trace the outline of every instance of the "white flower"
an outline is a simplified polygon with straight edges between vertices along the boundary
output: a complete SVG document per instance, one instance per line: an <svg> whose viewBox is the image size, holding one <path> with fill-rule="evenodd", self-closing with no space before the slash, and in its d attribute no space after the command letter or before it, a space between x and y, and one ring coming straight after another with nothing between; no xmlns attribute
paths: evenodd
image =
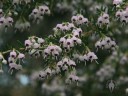
<svg viewBox="0 0 128 96"><path fill-rule="evenodd" d="M51 70L50 68L47 68L45 71L47 75L50 75L52 71Z"/></svg>
<svg viewBox="0 0 128 96"><path fill-rule="evenodd" d="M25 58L25 55L21 53L19 53L18 58L21 59Z"/></svg>
<svg viewBox="0 0 128 96"><path fill-rule="evenodd" d="M104 20L105 19L109 19L109 14L105 13L103 15Z"/></svg>
<svg viewBox="0 0 128 96"><path fill-rule="evenodd" d="M104 21L103 17L101 15L98 19L97 23L99 24L97 25L102 25Z"/></svg>
<svg viewBox="0 0 128 96"><path fill-rule="evenodd" d="M116 13L116 17L120 18L122 15L122 11L120 10L119 9Z"/></svg>
<svg viewBox="0 0 128 96"><path fill-rule="evenodd" d="M65 43L66 39L63 37L61 37L59 41L61 44Z"/></svg>
<svg viewBox="0 0 128 96"><path fill-rule="evenodd" d="M68 23L68 27L70 31L71 29L75 28L74 24L72 23Z"/></svg>
<svg viewBox="0 0 128 96"><path fill-rule="evenodd" d="M73 32L73 36L78 37L81 35L77 32Z"/></svg>
<svg viewBox="0 0 128 96"><path fill-rule="evenodd" d="M76 53L77 54L73 54L74 59L78 59L80 55Z"/></svg>
<svg viewBox="0 0 128 96"><path fill-rule="evenodd" d="M95 46L97 49L98 51L98 48L101 48L101 42L99 41L98 40L95 44Z"/></svg>
<svg viewBox="0 0 128 96"><path fill-rule="evenodd" d="M74 23L76 23L78 19L78 17L76 16L72 16L71 21Z"/></svg>
<svg viewBox="0 0 128 96"><path fill-rule="evenodd" d="M85 17L84 16L80 14L76 16L79 18L77 19L81 20Z"/></svg>
<svg viewBox="0 0 128 96"><path fill-rule="evenodd" d="M33 9L31 14L29 15L29 19L32 19L35 24L35 21L38 25L43 18L43 16L41 16L39 9L35 8L36 9Z"/></svg>
<svg viewBox="0 0 128 96"><path fill-rule="evenodd" d="M116 42L115 41L111 41L110 43L111 49L115 48L116 46Z"/></svg>
<svg viewBox="0 0 128 96"><path fill-rule="evenodd" d="M118 5L122 4L123 2L123 0L113 0L113 5L117 6Z"/></svg>
<svg viewBox="0 0 128 96"><path fill-rule="evenodd" d="M101 43L101 47L103 50L104 47L107 43L105 40L102 40Z"/></svg>
<svg viewBox="0 0 128 96"><path fill-rule="evenodd" d="M10 63L9 65L10 69L17 69L17 64L15 63Z"/></svg>
<svg viewBox="0 0 128 96"><path fill-rule="evenodd" d="M75 75L71 74L70 76L69 74L68 80L67 78L66 83L71 84L69 83L74 82L75 83L76 82L78 86L79 78L79 77Z"/></svg>
<svg viewBox="0 0 128 96"><path fill-rule="evenodd" d="M68 58L64 58L62 61L65 66L66 63L66 66L69 62L69 59Z"/></svg>
<svg viewBox="0 0 128 96"><path fill-rule="evenodd" d="M110 23L109 19L105 19L104 22L104 24L109 25L107 24L111 24Z"/></svg>
<svg viewBox="0 0 128 96"><path fill-rule="evenodd" d="M46 6L44 6L44 14L45 14L49 15L50 13L50 11L48 7Z"/></svg>
<svg viewBox="0 0 128 96"><path fill-rule="evenodd" d="M15 58L9 57L8 60L9 63L14 63L15 62Z"/></svg>
<svg viewBox="0 0 128 96"><path fill-rule="evenodd" d="M80 14L79 14L75 16L72 16L71 20L72 22L73 23L77 25L87 24L88 23L88 19L86 18L84 18L84 16Z"/></svg>
<svg viewBox="0 0 128 96"><path fill-rule="evenodd" d="M95 54L94 52L89 52L87 55L87 56L89 59L89 61L90 59L92 63L93 60L97 60L98 58Z"/></svg>
<svg viewBox="0 0 128 96"><path fill-rule="evenodd" d="M30 24L30 23L26 21L24 24L24 29L29 29L31 25Z"/></svg>
<svg viewBox="0 0 128 96"><path fill-rule="evenodd" d="M7 62L4 58L2 61L3 64L7 64Z"/></svg>
<svg viewBox="0 0 128 96"><path fill-rule="evenodd" d="M63 27L62 24L57 24L56 27L56 29L61 30L62 30Z"/></svg>
<svg viewBox="0 0 128 96"><path fill-rule="evenodd" d="M26 48L31 48L32 44L33 43L29 40L25 40L25 44Z"/></svg>
<svg viewBox="0 0 128 96"><path fill-rule="evenodd" d="M85 24L87 24L89 22L87 18L84 18L82 22Z"/></svg>
<svg viewBox="0 0 128 96"><path fill-rule="evenodd" d="M52 55L56 57L58 56L59 56L59 52L58 51L54 51L53 50ZM58 58L56 58L56 59L57 59Z"/></svg>
<svg viewBox="0 0 128 96"><path fill-rule="evenodd" d="M72 67L75 67L76 65L76 64L73 60L69 60L68 65Z"/></svg>
<svg viewBox="0 0 128 96"><path fill-rule="evenodd" d="M16 58L17 54L15 51L11 51L13 52L10 52L10 57L15 58Z"/></svg>
<svg viewBox="0 0 128 96"><path fill-rule="evenodd" d="M63 65L63 62L61 61L60 60L57 64L57 65L60 69Z"/></svg>
<svg viewBox="0 0 128 96"><path fill-rule="evenodd" d="M64 65L63 67L62 65L62 70L65 71L69 70L68 69L68 66Z"/></svg>
<svg viewBox="0 0 128 96"><path fill-rule="evenodd" d="M79 55L79 57L78 57L80 61L85 61L85 56Z"/></svg>
<svg viewBox="0 0 128 96"><path fill-rule="evenodd" d="M48 49L44 49L44 55L47 56L50 54L50 50Z"/></svg>
<svg viewBox="0 0 128 96"><path fill-rule="evenodd" d="M110 37L106 37L105 36L104 41L109 44L111 42L111 38Z"/></svg>
<svg viewBox="0 0 128 96"><path fill-rule="evenodd" d="M45 79L46 75L47 75L44 71L40 71L39 74L39 78L44 79Z"/></svg>
<svg viewBox="0 0 128 96"><path fill-rule="evenodd" d="M6 19L9 24L12 25L13 22L13 18L9 17L6 18Z"/></svg>
<svg viewBox="0 0 128 96"><path fill-rule="evenodd" d="M62 51L62 50L59 46L55 46L55 50L59 52L60 54Z"/></svg>
<svg viewBox="0 0 128 96"><path fill-rule="evenodd" d="M34 43L33 45L33 49L34 48L36 49L40 47L40 44L36 43Z"/></svg>
<svg viewBox="0 0 128 96"><path fill-rule="evenodd" d="M36 54L36 49L31 49L33 50L29 50L29 55L31 55L32 56L35 52Z"/></svg>
<svg viewBox="0 0 128 96"><path fill-rule="evenodd" d="M0 20L0 25L4 24L6 19L3 17L1 17Z"/></svg>
<svg viewBox="0 0 128 96"><path fill-rule="evenodd" d="M78 76L74 76L74 78L73 78L75 82L78 82L79 81L79 77Z"/></svg>
<svg viewBox="0 0 128 96"><path fill-rule="evenodd" d="M56 67L56 74L59 74L61 71L59 67Z"/></svg>
<svg viewBox="0 0 128 96"><path fill-rule="evenodd" d="M71 81L73 81L74 77L74 75L70 74L72 75L69 75L68 79Z"/></svg>
<svg viewBox="0 0 128 96"><path fill-rule="evenodd" d="M43 40L45 39L39 38L38 38L37 42L42 45L45 41Z"/></svg>
<svg viewBox="0 0 128 96"><path fill-rule="evenodd" d="M36 15L37 14L39 13L39 10L36 8L32 10L32 13Z"/></svg>
<svg viewBox="0 0 128 96"><path fill-rule="evenodd" d="M70 47L74 47L74 45L73 40L68 38L66 41L67 46Z"/></svg>

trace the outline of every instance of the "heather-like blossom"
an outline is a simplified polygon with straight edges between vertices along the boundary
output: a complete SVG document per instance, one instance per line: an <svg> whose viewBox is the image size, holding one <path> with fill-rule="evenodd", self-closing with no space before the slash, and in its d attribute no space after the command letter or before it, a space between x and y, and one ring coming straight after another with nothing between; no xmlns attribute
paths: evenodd
<svg viewBox="0 0 128 96"><path fill-rule="evenodd" d="M60 31L65 33L66 32L70 31L75 28L74 24L72 23L67 22L65 23L59 24L58 23L54 29L54 31Z"/></svg>
<svg viewBox="0 0 128 96"><path fill-rule="evenodd" d="M60 42L63 47L66 51L69 50L70 50L77 45L81 45L82 44L82 40L81 39L76 37L76 36L71 37L73 38L67 38L67 39L64 37L60 38L59 42Z"/></svg>
<svg viewBox="0 0 128 96"><path fill-rule="evenodd" d="M19 65L15 63L10 63L9 66L10 68L8 72L10 72L12 74L14 70L22 70L22 65L19 64Z"/></svg>
<svg viewBox="0 0 128 96"><path fill-rule="evenodd" d="M41 6L36 7L38 8L33 9L30 15L29 14L29 19L33 21L33 22L39 24L37 23L41 23L40 22L43 18L43 17L45 14L48 15L51 13L48 7L48 6L43 5Z"/></svg>
<svg viewBox="0 0 128 96"><path fill-rule="evenodd" d="M4 27L6 30L10 27L15 23L14 28L18 31L28 31L32 25L29 23L40 23L45 17L45 15L49 15L52 13L53 16L56 15L56 12L60 12L59 14L65 15L66 9L70 7L73 14L78 14L76 15L72 15L70 22L68 21L61 23L56 24L55 28L53 28L54 32L53 34L49 36L44 39L40 36L41 37L31 36L25 40L23 48L12 49L12 51L8 50L0 53L0 73L4 72L2 65L7 64L6 66L9 66L9 72L12 74L15 70L17 71L22 70L23 65L21 65L25 59L26 62L28 59L32 60L38 60L36 61L43 63L42 68L41 66L41 71L37 71L32 74L31 78L35 85L36 79L44 80L42 85L43 91L50 93L45 95L54 95L58 90L62 93L65 93L65 88L61 88L66 85L64 84L62 79L66 78L66 84L74 84L78 85L78 82L83 82L87 81L91 79L93 80L93 76L89 74L91 74L93 70L97 70L97 65L92 64L86 67L89 68L89 72L84 72L81 64L85 63L85 65L88 63L96 63L98 64L97 60L101 58L93 51L89 50L91 49L93 50L92 46L95 46L97 50L99 49L114 50L111 56L105 60L103 66L99 68L101 64L99 65L98 70L96 73L97 79L99 82L90 87L98 90L103 87L100 83L101 83L113 77L113 75L117 70L125 75L126 71L123 67L128 63L128 59L127 54L128 53L119 55L122 48L121 46L118 50L119 52L115 51L117 47L116 41L106 36L114 36L120 28L118 30L119 25L116 20L116 19L124 24L128 23L128 10L127 5L123 4L121 0L113 0L113 4L117 7L114 9L110 9L106 7L108 4L102 5L101 10L100 9L91 14L93 15L88 14L90 11L86 13L89 10L82 11L83 5L80 10L78 4L87 5L85 1L76 0L70 1L76 3L72 5L68 6L68 1L64 3L57 2L57 3L46 1L46 5L42 5L40 1L32 0L12 0L11 4L7 4L7 6L10 5L9 9L6 9L6 2L1 1L0 2L0 8L0 32ZM90 7L100 8L100 4L95 3L89 5L87 9L90 9ZM128 78L121 78L120 84L123 80L127 84ZM81 78L75 75L77 71L79 75L83 75ZM100 36L102 37L94 44L95 40ZM84 15L88 15L89 19L85 17L81 14L84 13ZM118 64L122 64L120 68L118 68ZM31 22L27 21L26 15L28 18ZM18 20L13 22L13 18ZM76 92L77 88L76 88L72 95ZM98 18L96 14L100 14ZM103 53L99 52L99 56ZM67 91L70 91L70 86L68 89ZM80 87L83 87L82 84L80 84ZM87 0L91 3L93 1ZM126 50L124 47L122 51ZM5 61L4 55L7 59ZM114 65L107 65L111 63ZM115 18L112 17L113 13ZM108 30L105 30L107 26ZM121 35L124 32L120 32ZM90 79L86 79L87 76ZM66 93L61 95L67 95ZM52 12L49 10L52 9ZM122 30L125 31L125 28ZM62 84L61 86L57 85ZM50 4L50 8L48 7ZM29 10L29 8L33 10ZM58 78L58 82L56 82ZM47 83L45 83L45 79ZM111 29L116 28L117 29ZM36 70L39 68L35 69ZM83 90L78 90L81 91Z"/></svg>
<svg viewBox="0 0 128 96"><path fill-rule="evenodd" d="M113 0L113 5L117 6L118 5L122 4L123 2L123 0Z"/></svg>
<svg viewBox="0 0 128 96"><path fill-rule="evenodd" d="M114 41L109 37L106 37L102 38L95 43L95 48L96 46L97 50L100 48L110 50L115 50L117 45L116 46L116 42Z"/></svg>
<svg viewBox="0 0 128 96"><path fill-rule="evenodd" d="M66 80L66 84L76 83L78 86L79 78L79 77L75 75L71 74L71 76L70 74Z"/></svg>
<svg viewBox="0 0 128 96"><path fill-rule="evenodd" d="M72 22L73 23L78 26L80 25L87 24L89 22L87 18L86 19L83 15L79 14L75 15L77 16L72 16L71 20Z"/></svg>
<svg viewBox="0 0 128 96"><path fill-rule="evenodd" d="M51 55L51 56L55 57L56 60L60 54L62 51L62 50L59 46L55 45L50 45L45 49L44 50L44 58L46 58L46 57Z"/></svg>
<svg viewBox="0 0 128 96"><path fill-rule="evenodd" d="M101 14L101 17L100 15L97 21L97 25L100 27L103 27L101 26L106 25L108 27L110 23L109 16L109 15L110 14L105 13Z"/></svg>
<svg viewBox="0 0 128 96"><path fill-rule="evenodd" d="M22 32L26 30L29 30L30 26L31 26L29 22L24 19L25 20L18 20L15 24L15 30L18 31Z"/></svg>
<svg viewBox="0 0 128 96"><path fill-rule="evenodd" d="M0 20L0 26L4 28L5 28L5 33L7 31L8 27L11 27L13 23L13 18L11 17L1 17Z"/></svg>

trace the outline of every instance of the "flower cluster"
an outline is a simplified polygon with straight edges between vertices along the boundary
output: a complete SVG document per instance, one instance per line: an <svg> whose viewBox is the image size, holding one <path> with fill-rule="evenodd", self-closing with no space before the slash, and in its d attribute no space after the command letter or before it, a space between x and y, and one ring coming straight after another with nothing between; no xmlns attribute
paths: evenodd
<svg viewBox="0 0 128 96"><path fill-rule="evenodd" d="M55 59L57 59L62 51L62 50L59 46L51 44L52 45L50 45L46 48L44 50L44 58L48 58L46 57L51 56L55 57Z"/></svg>
<svg viewBox="0 0 128 96"><path fill-rule="evenodd" d="M78 0L70 1L77 4L71 5L71 7L77 6L71 12L78 15L72 15L70 22L68 21L57 24L54 29L53 27L54 33L44 39L40 38L42 37L31 36L24 42L25 48L20 48L12 50L8 50L0 53L0 73L3 73L2 64L7 64L9 67L9 71L11 74L15 71L22 70L22 63L25 63L24 58L27 62L27 59L32 59L36 62L30 62L32 63L36 63L41 61L42 65L41 65L43 69L40 69L41 67L31 69L42 70L40 71L36 71L30 78L34 80L36 77L42 81L49 81L47 83L43 82L42 86L45 90L52 91L56 91L60 90L64 92L64 88L60 89L60 87L52 86L48 85L48 83L55 83L51 81L55 81L58 76L60 82L64 81L60 79L65 79L66 84L74 84L78 85L78 82L90 81L86 83L89 83L94 80L89 80L96 78L89 74L96 72L96 76L98 77L98 81L101 81L97 85L113 77L118 71L124 74L127 72L124 67L127 66L128 58L127 54L120 54L118 51L122 48L117 49L118 47L115 40L112 39L108 36L115 36L116 31L116 27L120 27L115 20L113 23L113 18L116 16L120 21L124 23L128 23L128 8L122 9L125 5L121 5L123 1L121 0L113 0L113 5L115 5L117 9L113 10L106 7L100 10L97 9L96 13L100 14L98 18L92 14L86 14L79 9L83 8L76 5L82 1ZM7 9L1 6L1 0L0 3L0 18L0 30L2 26L7 29L8 27L12 26L13 22L16 24L15 25L15 29L18 31L27 31L30 29L31 25L27 19L27 16L34 23L38 23L47 15L51 14L50 8L53 10L53 15L57 15L54 12L61 10L63 14L66 9L62 9L68 7L66 10L70 9L67 3L68 0L65 2L66 6L62 3L57 2L60 6L53 3L57 1L51 0L50 2L46 0L42 1L47 5L42 5L41 0L33 1L35 0L14 0L10 3L14 4ZM98 49L105 49L114 51L111 56L107 56L110 57L106 59L99 56L105 56L105 54L98 53L98 56L95 52L95 48L94 51L92 47L94 44L98 52ZM98 68L94 64L87 66L88 70L83 70L83 68L79 68L85 63L96 63L100 65L97 66L102 68ZM100 64L97 61L100 57L104 64ZM9 56L6 62L4 55L8 54L9 52ZM95 7L100 7L100 5L92 4L94 8ZM101 38L95 43L97 36ZM128 79L123 77L125 84ZM17 20L14 22L13 20L13 15ZM31 58L28 56L25 57L25 53L26 55L31 55ZM57 7L61 9L55 9L55 6L59 6ZM95 87L95 83L94 86L92 84L91 88ZM90 18L84 18L85 15ZM83 75L83 78L77 77ZM18 15L11 14L13 12ZM23 51L24 53L20 53L19 51ZM87 0L89 1L93 3L92 0ZM111 25L109 28L110 22L111 20ZM105 31L112 31L110 33ZM25 2L26 6L23 6ZM34 56L37 59L33 59ZM38 60L37 57L41 57ZM118 66L122 66L119 69ZM82 12L75 12L76 11L80 11ZM35 64L31 64L30 66L34 65ZM87 2L83 0L82 2ZM33 10L29 10L29 8L32 9ZM112 63L114 65L109 65ZM7 7L9 6L7 3ZM87 6L87 10L89 9ZM113 16L111 15L116 14ZM31 5L32 2L32 7Z"/></svg>
<svg viewBox="0 0 128 96"><path fill-rule="evenodd" d="M32 19L32 21L38 23L42 20L44 15L49 15L50 13L50 8L49 10L48 6L42 5L40 6L39 6L36 8L32 10L32 12L29 16L30 19Z"/></svg>
<svg viewBox="0 0 128 96"><path fill-rule="evenodd" d="M95 43L95 48L96 46L97 50L100 48L110 50L115 50L117 46L115 41L113 40L109 37L104 36L106 37L102 38Z"/></svg>
<svg viewBox="0 0 128 96"><path fill-rule="evenodd" d="M40 71L38 77L39 75L39 79L44 80L49 77L55 76L60 74L62 72L67 72L70 68L74 68L76 65L76 63L72 60L68 58L64 57L66 58L63 58L62 60L58 62L54 68L54 69L49 68L49 66L46 70L45 68L45 71ZM78 83L79 82L79 78L78 77L74 75L71 75L67 78L66 83L69 84L72 82L74 82Z"/></svg>
<svg viewBox="0 0 128 96"><path fill-rule="evenodd" d="M87 24L89 22L87 18L86 18L82 15L80 14L75 15L77 16L72 16L71 20L72 22L73 23L77 26L84 25L82 24Z"/></svg>
<svg viewBox="0 0 128 96"><path fill-rule="evenodd" d="M42 50L39 49L42 48L43 45L45 41L44 39L38 37L32 36L33 37L29 37L28 40L25 40L25 43L24 43L26 47L26 50L28 50L30 55L32 56L35 55L33 56L38 57L42 54Z"/></svg>
<svg viewBox="0 0 128 96"><path fill-rule="evenodd" d="M30 23L23 18L21 19L17 21L16 20L15 27L15 31L21 31L22 32L26 30L29 30L31 25L30 24Z"/></svg>
<svg viewBox="0 0 128 96"><path fill-rule="evenodd" d="M75 54L73 55L74 59L78 60L82 62L85 62L85 66L87 61L89 61L93 62L94 61L98 64L97 60L98 58L94 52L89 52L91 51L87 52L87 53L83 55Z"/></svg>
<svg viewBox="0 0 128 96"><path fill-rule="evenodd" d="M118 19L125 24L128 23L128 7L124 10L122 9L121 11L121 9L117 11L115 15L117 19Z"/></svg>
<svg viewBox="0 0 128 96"><path fill-rule="evenodd" d="M101 68L96 72L96 76L98 76L99 81L104 82L102 81L107 80L111 78L115 72L115 69L110 65L106 65Z"/></svg>
<svg viewBox="0 0 128 96"><path fill-rule="evenodd" d="M123 0L113 0L113 5L116 6L121 5L123 2Z"/></svg>
<svg viewBox="0 0 128 96"><path fill-rule="evenodd" d="M54 31L58 31L65 32L71 31L74 27L75 28L74 24L72 23L67 22L65 23L59 24L58 23L54 29Z"/></svg>
<svg viewBox="0 0 128 96"><path fill-rule="evenodd" d="M102 13L100 17L98 18L97 23L99 27L103 27L101 26L106 25L108 27L110 22L109 18L109 14L105 13Z"/></svg>
<svg viewBox="0 0 128 96"><path fill-rule="evenodd" d="M79 77L73 74L70 74L66 80L66 84L69 84L74 83L78 85L79 79Z"/></svg>
<svg viewBox="0 0 128 96"><path fill-rule="evenodd" d="M59 41L60 43L66 51L70 50L76 45L81 45L82 44L82 40L74 36L70 38L61 37Z"/></svg>
<svg viewBox="0 0 128 96"><path fill-rule="evenodd" d="M13 22L13 18L9 16L6 17L2 16L4 17L0 17L0 28L5 28L6 29L5 31L6 33L7 28L12 26ZM1 14L2 14L2 13L1 12Z"/></svg>
<svg viewBox="0 0 128 96"><path fill-rule="evenodd" d="M71 68L69 67L74 68L76 65L76 63L72 60L68 58L64 57L66 58L64 58L60 61L57 63L57 67L58 67L64 71L67 71L68 67Z"/></svg>
<svg viewBox="0 0 128 96"><path fill-rule="evenodd" d="M14 70L22 70L22 66L21 63L25 57L25 55L24 54L19 52L15 50L11 51L8 59L9 67L10 67L9 72L11 72L11 74L12 74Z"/></svg>
<svg viewBox="0 0 128 96"><path fill-rule="evenodd" d="M72 32L73 36L74 36L78 38L79 37L81 37L82 32L83 32L81 28L75 28L75 30L74 28Z"/></svg>

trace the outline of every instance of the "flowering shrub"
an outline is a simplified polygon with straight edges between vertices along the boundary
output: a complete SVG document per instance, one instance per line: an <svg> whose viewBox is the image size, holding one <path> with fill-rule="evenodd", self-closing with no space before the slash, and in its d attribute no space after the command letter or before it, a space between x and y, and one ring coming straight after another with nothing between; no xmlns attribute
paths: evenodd
<svg viewBox="0 0 128 96"><path fill-rule="evenodd" d="M114 0L111 2L105 0L99 5L96 0L93 4L93 0L81 0L83 1L75 0L64 0L60 1L48 0L50 1L44 0L6 0L4 1L0 1L0 29L1 33L7 34L11 28L15 34L25 34L26 31L30 32L33 26L40 26L42 22L44 22L45 18L49 17L56 14L63 15L67 12L71 13L70 19L63 22L56 23L51 31L53 31L53 33L45 37L41 36L31 35L24 39L24 44L20 41L16 42L20 44L17 48L8 48L0 52L0 70L1 76L4 74L12 76L18 80L22 83L21 76L25 76L27 84L29 83L33 88L39 87L40 94L43 94L53 96L53 94L56 96L85 96L87 93L90 96L94 96L94 94L101 95L109 93L110 92L104 93L105 87L104 89L105 84L104 83L113 78L116 81L117 85L122 87L122 91L126 89L126 93L128 93L128 89L125 88L128 86L122 86L128 82L127 78L127 71L126 69L128 62L127 44L127 36L125 39L125 35L127 35L128 9L127 0ZM121 91L120 94L126 94ZM124 35L124 39L120 37ZM68 88L64 87L68 85ZM6 69L4 68L6 65ZM28 68L25 66L29 66Z"/></svg>

